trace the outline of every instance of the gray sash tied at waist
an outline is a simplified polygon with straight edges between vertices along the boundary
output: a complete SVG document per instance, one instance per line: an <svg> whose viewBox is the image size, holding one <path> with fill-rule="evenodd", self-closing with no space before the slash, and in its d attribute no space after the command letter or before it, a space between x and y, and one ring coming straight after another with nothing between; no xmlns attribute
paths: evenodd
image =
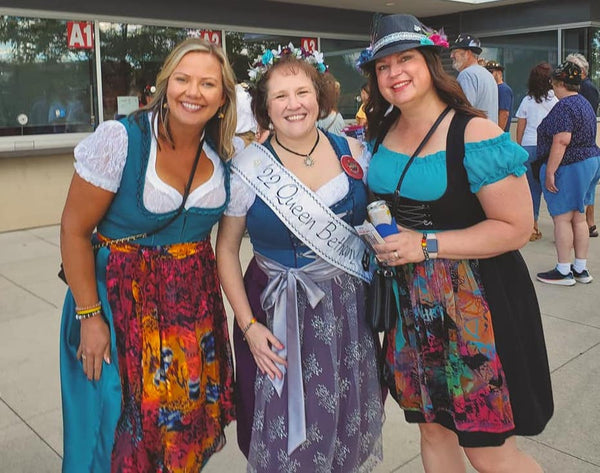
<svg viewBox="0 0 600 473"><path fill-rule="evenodd" d="M312 308L316 307L325 294L315 283L329 280L345 272L320 258L302 268L292 268L284 266L256 252L255 258L258 265L268 278L268 283L261 296L261 306L273 321L273 333L284 346L283 350L272 349L280 356L287 359L287 375L285 366L277 365L284 375L283 380L275 377L271 382L280 397L286 377L288 385L288 455L306 440L306 426L301 356L297 298L298 286L302 287Z"/></svg>

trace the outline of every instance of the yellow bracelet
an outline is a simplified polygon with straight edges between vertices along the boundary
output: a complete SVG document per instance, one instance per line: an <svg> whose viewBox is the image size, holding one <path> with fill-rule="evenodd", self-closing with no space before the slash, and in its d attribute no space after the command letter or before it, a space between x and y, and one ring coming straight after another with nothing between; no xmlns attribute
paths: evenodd
<svg viewBox="0 0 600 473"><path fill-rule="evenodd" d="M254 317L252 317L248 324L242 329L242 337L245 342L246 338L245 336L247 332L251 327L251 326L257 322L256 318Z"/></svg>
<svg viewBox="0 0 600 473"><path fill-rule="evenodd" d="M96 316L101 314L102 312L100 308L98 308L98 309L92 312L86 314L82 314L76 313L75 318L75 319L79 321L88 319Z"/></svg>
<svg viewBox="0 0 600 473"><path fill-rule="evenodd" d="M101 301L99 301L95 303L94 304L82 307L76 306L75 310L79 313L82 313L89 310L94 310L99 308L100 306L101 308Z"/></svg>
<svg viewBox="0 0 600 473"><path fill-rule="evenodd" d="M87 315L101 310L101 303L99 302L96 306L89 308L88 308L81 310L76 308L76 314L79 315Z"/></svg>

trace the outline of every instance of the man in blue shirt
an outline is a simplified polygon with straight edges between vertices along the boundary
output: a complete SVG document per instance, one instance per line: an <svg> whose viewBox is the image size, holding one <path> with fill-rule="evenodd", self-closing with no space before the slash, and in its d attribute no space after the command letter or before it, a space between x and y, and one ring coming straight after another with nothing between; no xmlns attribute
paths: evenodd
<svg viewBox="0 0 600 473"><path fill-rule="evenodd" d="M490 72L496 81L498 88L498 125L506 132L510 131L513 103L513 90L503 81L503 75L504 67L496 61L488 61L486 67Z"/></svg>

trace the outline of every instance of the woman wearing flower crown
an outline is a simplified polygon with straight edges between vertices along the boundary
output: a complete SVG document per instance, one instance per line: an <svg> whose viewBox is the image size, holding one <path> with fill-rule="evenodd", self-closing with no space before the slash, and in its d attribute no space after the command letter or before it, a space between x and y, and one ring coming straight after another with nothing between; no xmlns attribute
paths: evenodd
<svg viewBox="0 0 600 473"><path fill-rule="evenodd" d="M533 222L531 200L525 176L527 153L469 103L457 82L444 72L439 53L440 46L448 46L443 37L426 28L412 15L393 15L382 18L375 28L371 59L361 64L369 79L371 93L368 103L369 136L373 150L368 179L369 189L380 199L386 199L400 230L377 247L378 259L395 268L399 287L397 327L386 334L384 375L392 396L399 402L408 421L420 427L422 460L427 473L465 473L461 446L472 465L480 472L542 472L538 463L517 448L515 436L540 434L553 413L550 377L538 303L527 268L517 249L527 243Z"/></svg>
<svg viewBox="0 0 600 473"><path fill-rule="evenodd" d="M310 471L329 472L371 471L382 455L381 434L383 411L376 361L376 342L364 319L365 280L369 277L363 266L364 246L350 227L363 222L366 214L366 191L362 180L367 163L360 142L320 131L315 124L318 118L327 115L331 106L320 74L326 70L319 53L307 53L292 46L265 53L251 71L253 86L253 108L259 127L273 130L263 147L254 143L232 159L231 202L219 226L217 257L222 286L234 310L237 323L234 332L237 380L238 443L249 461L248 472ZM243 278L239 258L240 243L246 226L256 255Z"/></svg>

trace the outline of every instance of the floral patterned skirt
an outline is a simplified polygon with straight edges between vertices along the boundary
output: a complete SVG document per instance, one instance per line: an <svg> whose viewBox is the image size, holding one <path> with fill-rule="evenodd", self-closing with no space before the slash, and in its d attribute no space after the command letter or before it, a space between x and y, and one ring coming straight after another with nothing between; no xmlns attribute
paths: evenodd
<svg viewBox="0 0 600 473"><path fill-rule="evenodd" d="M315 307L311 307L303 290L298 290L298 302L307 440L291 453L287 453L288 421L288 382L284 384L281 398L276 392L268 377L257 372L251 353L239 338L236 349L238 380L238 403L242 412L247 410L238 426L238 440L244 453L248 452L248 473L305 473L366 473L372 471L382 459L382 426L384 415L377 361L377 340L366 324L364 304L365 296L363 282L354 277L344 274L328 281L316 283L326 294ZM272 328L272 323L263 311L258 300L266 282L266 276L252 259L246 274L245 281L253 312L257 318Z"/></svg>
<svg viewBox="0 0 600 473"><path fill-rule="evenodd" d="M386 360L384 372L391 393L403 409L408 422L436 422L456 432L461 445L469 447L500 445L511 435L531 435L540 433L552 414L553 408L549 371L538 304L526 267L518 251L485 260L433 260L398 268L401 314L397 327L386 335Z"/></svg>
<svg viewBox="0 0 600 473"><path fill-rule="evenodd" d="M212 454L225 445L224 427L235 418L232 396L233 371L227 324L213 252L209 239L198 243L177 244L159 247L144 247L126 244L112 245L107 267L107 291L114 322L122 390L122 411L116 428L111 467L114 473L183 472L199 472Z"/></svg>

